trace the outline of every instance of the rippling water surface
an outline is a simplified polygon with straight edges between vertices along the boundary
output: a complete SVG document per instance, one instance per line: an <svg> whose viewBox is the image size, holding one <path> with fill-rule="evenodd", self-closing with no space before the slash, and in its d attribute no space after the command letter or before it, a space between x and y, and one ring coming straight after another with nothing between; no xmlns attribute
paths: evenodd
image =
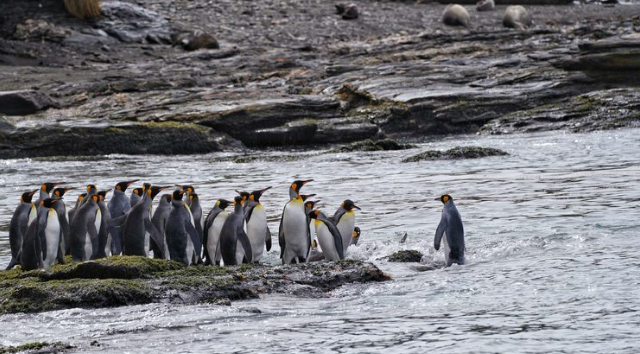
<svg viewBox="0 0 640 354"><path fill-rule="evenodd" d="M397 352L502 353L512 352L635 353L640 347L640 247L637 240L640 229L640 129L584 134L554 134L489 137L472 136L422 144L418 150L372 153L323 154L291 162L256 162L241 164L220 160L225 154L190 157L117 156L95 159L48 161L44 159L0 161L0 267L9 263L8 224L21 191L38 186L43 179L67 181L80 188L88 180L106 188L123 179L140 178L157 184L194 183L207 211L216 197L232 198L234 189L255 189L274 186L262 199L269 211L270 227L275 234L289 183L294 177L315 179L302 192L319 194L322 208L331 213L343 198L352 198L363 208L356 221L363 231L360 244L348 251L348 257L372 261L395 278L392 282L346 286L332 292L329 298L313 299L270 295L258 300L235 302L230 306L204 305L185 306L156 304L110 309L61 311L0 316L0 345L14 345L35 341L65 341L80 347L79 352L139 353L179 352L273 352L387 352L392 346ZM418 249L425 253L424 262L442 261L443 254L432 249L433 234L439 220L441 205L432 199L445 192L452 193L465 222L468 265L423 272L416 271L412 264L391 264L380 258L400 249ZM504 149L512 155L472 160L400 164L401 158L425 149L444 149L457 145L477 145ZM266 261L276 263L278 251L277 242ZM408 242L401 246L398 241L408 231ZM74 200L78 193L70 193L69 200Z"/></svg>

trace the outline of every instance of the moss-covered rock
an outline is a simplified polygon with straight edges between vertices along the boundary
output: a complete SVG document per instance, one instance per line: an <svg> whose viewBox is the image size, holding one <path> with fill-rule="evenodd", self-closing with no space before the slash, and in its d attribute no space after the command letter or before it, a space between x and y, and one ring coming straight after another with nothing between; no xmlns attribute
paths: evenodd
<svg viewBox="0 0 640 354"><path fill-rule="evenodd" d="M402 250L394 253L388 257L388 262L401 262L405 263L410 262L420 262L424 254L416 250Z"/></svg>
<svg viewBox="0 0 640 354"><path fill-rule="evenodd" d="M309 292L300 293L301 296L314 296L333 289L347 283L381 281L390 279L373 264L356 261L327 262L285 266L245 265L234 267L185 266L173 261L137 257L119 256L95 261L57 265L48 269L24 272L19 269L0 272L0 314L22 312L37 312L70 308L93 308L123 306L156 302L189 303L207 302L212 303L223 303L233 300L256 298L261 294L275 292L288 293L303 285L309 288Z"/></svg>
<svg viewBox="0 0 640 354"><path fill-rule="evenodd" d="M35 342L31 343L27 343L22 345L5 347L0 346L0 354L19 353L61 353L71 349L76 348L74 346L60 342L49 343L47 342Z"/></svg>
<svg viewBox="0 0 640 354"><path fill-rule="evenodd" d="M429 150L403 159L402 162L417 162L425 160L446 160L469 159L479 158L493 156L500 156L509 155L506 152L498 149L482 147L468 146L470 147L456 147L445 151L433 150Z"/></svg>
<svg viewBox="0 0 640 354"><path fill-rule="evenodd" d="M334 152L343 152L366 151L381 151L402 150L407 149L416 148L416 146L411 144L405 144L399 143L391 139L375 140L369 139L364 140L345 145L331 151Z"/></svg>

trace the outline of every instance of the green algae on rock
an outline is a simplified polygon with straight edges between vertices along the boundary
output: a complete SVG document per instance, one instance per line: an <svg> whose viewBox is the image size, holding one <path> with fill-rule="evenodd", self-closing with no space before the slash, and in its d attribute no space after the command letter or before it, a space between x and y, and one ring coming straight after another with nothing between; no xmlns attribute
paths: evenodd
<svg viewBox="0 0 640 354"><path fill-rule="evenodd" d="M268 293L289 293L301 296L326 296L326 292L348 283L362 283L389 280L388 276L371 263L356 261L324 262L282 266L244 265L233 267L185 266L173 261L131 256L121 256L80 263L56 265L48 269L25 272L18 269L0 272L0 314L23 312L38 312L74 308L93 308L112 307L159 302L178 303L225 303L229 301L255 298Z"/></svg>
<svg viewBox="0 0 640 354"><path fill-rule="evenodd" d="M359 141L346 145L340 147L331 151L334 152L343 152L366 151L381 151L402 150L416 148L417 146L410 144L405 144L399 143L391 139L375 140L369 139Z"/></svg>
<svg viewBox="0 0 640 354"><path fill-rule="evenodd" d="M425 160L446 160L469 159L479 158L493 156L504 156L509 154L499 149L480 147L468 146L470 147L456 147L445 151L433 150L429 150L403 159L402 162L408 163L409 162L417 162Z"/></svg>
<svg viewBox="0 0 640 354"><path fill-rule="evenodd" d="M27 343L22 345L5 347L0 346L0 354L19 353L38 353L42 354L47 353L61 353L71 349L76 348L74 346L60 342L49 343L47 342L33 342L31 343Z"/></svg>
<svg viewBox="0 0 640 354"><path fill-rule="evenodd" d="M424 254L416 250L402 250L394 253L388 257L388 262L400 262L404 263L411 262L420 262Z"/></svg>

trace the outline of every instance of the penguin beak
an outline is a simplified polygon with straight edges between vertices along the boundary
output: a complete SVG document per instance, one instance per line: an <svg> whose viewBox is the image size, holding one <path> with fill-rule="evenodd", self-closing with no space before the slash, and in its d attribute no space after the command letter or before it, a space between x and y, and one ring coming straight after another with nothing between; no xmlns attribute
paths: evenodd
<svg viewBox="0 0 640 354"><path fill-rule="evenodd" d="M139 179L135 179L137 180L133 180L125 182L127 186L128 187L134 183L139 181Z"/></svg>
<svg viewBox="0 0 640 354"><path fill-rule="evenodd" d="M353 205L353 208L357 208L355 209L361 210L361 208L356 205Z"/></svg>
<svg viewBox="0 0 640 354"><path fill-rule="evenodd" d="M35 190L34 190L28 193L30 194L27 195L32 196L37 192L40 190L37 189Z"/></svg>
<svg viewBox="0 0 640 354"><path fill-rule="evenodd" d="M438 197L433 199L436 201L439 201L441 198L442 197Z"/></svg>
<svg viewBox="0 0 640 354"><path fill-rule="evenodd" d="M311 182L315 180L312 179L308 180L302 181L302 184L303 186L310 182Z"/></svg>
<svg viewBox="0 0 640 354"><path fill-rule="evenodd" d="M260 195L262 195L268 191L268 190L272 188L272 186L270 186L260 191Z"/></svg>
<svg viewBox="0 0 640 354"><path fill-rule="evenodd" d="M241 195L242 193L242 191L237 190L233 190L238 194Z"/></svg>

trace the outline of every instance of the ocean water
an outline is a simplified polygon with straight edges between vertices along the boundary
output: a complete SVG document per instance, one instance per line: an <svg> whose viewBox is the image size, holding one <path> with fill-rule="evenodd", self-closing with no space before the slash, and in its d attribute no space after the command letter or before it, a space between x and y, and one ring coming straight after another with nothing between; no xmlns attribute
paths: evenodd
<svg viewBox="0 0 640 354"><path fill-rule="evenodd" d="M423 353L427 351L458 353L637 353L640 349L640 163L640 129L576 134L555 133L501 136L468 136L421 143L416 150L367 153L268 152L263 155L301 155L296 161L260 161L242 164L231 162L232 153L186 157L120 156L78 159L28 159L0 160L0 268L9 263L8 223L22 191L38 187L44 179L82 188L88 181L110 189L117 181L138 178L157 184L193 183L207 212L216 198L233 198L234 189L258 189L274 186L262 199L275 237L289 183L295 178L315 180L303 188L303 193L317 193L321 209L331 214L343 199L352 198L363 209L356 217L363 234L358 245L349 249L346 257L371 261L394 278L384 283L346 285L319 299L281 295L223 305L176 305L158 304L94 310L75 309L34 314L0 315L0 345L15 345L36 341L63 341L78 346L77 352L130 353L228 353L249 352L272 353L389 353ZM468 265L419 272L415 264L388 263L383 257L401 249L417 249L424 253L423 264L442 262L443 254L432 249L433 236L443 206L433 199L444 193L452 194L465 224ZM400 163L401 158L429 149L445 149L466 144L504 149L511 155L470 160ZM276 241L264 262L276 264L279 250ZM68 206L80 192L69 192ZM405 231L409 235L405 244L398 243Z"/></svg>

